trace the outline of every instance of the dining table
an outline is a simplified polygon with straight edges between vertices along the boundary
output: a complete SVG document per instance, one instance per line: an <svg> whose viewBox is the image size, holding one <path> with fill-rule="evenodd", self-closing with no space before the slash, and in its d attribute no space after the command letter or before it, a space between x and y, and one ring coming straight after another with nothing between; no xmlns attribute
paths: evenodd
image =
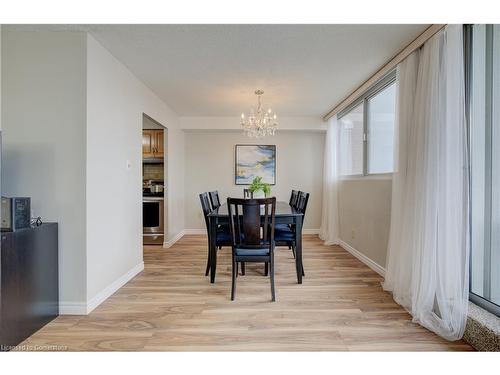
<svg viewBox="0 0 500 375"><path fill-rule="evenodd" d="M303 213L294 208L287 202L277 201L275 211L275 224L291 224L295 226L295 264L298 284L302 284L302 235ZM217 249L216 242L217 228L221 225L229 225L229 219L227 202L211 211L208 215L209 221L209 227L210 277L210 282L214 284L215 280L217 261ZM261 220L263 220L264 213L262 211Z"/></svg>

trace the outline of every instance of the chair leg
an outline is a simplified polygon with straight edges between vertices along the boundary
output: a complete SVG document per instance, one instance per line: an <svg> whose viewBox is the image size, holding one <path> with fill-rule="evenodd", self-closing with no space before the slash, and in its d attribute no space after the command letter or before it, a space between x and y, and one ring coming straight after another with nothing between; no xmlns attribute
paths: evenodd
<svg viewBox="0 0 500 375"><path fill-rule="evenodd" d="M208 276L210 267L210 261L208 258L207 263L205 274L205 276Z"/></svg>
<svg viewBox="0 0 500 375"><path fill-rule="evenodd" d="M274 258L272 253L270 260L270 278L271 288L272 302L276 301L275 294L274 273Z"/></svg>
<svg viewBox="0 0 500 375"><path fill-rule="evenodd" d="M235 275L236 273L236 279L238 277L239 271L239 264L240 263L236 262L236 270Z"/></svg>
<svg viewBox="0 0 500 375"><path fill-rule="evenodd" d="M295 245L296 244L292 243L292 251L294 259L296 258L295 249ZM302 264L302 276L305 276L304 268L303 266L303 262Z"/></svg>
<svg viewBox="0 0 500 375"><path fill-rule="evenodd" d="M205 276L208 276L209 275L210 265L210 250L208 252L207 260L207 264L205 274ZM210 245L209 247L208 245L208 249L210 249Z"/></svg>
<svg viewBox="0 0 500 375"><path fill-rule="evenodd" d="M236 262L233 257L232 268L232 280L231 297L232 302L235 298L236 281L237 273L237 262Z"/></svg>
<svg viewBox="0 0 500 375"><path fill-rule="evenodd" d="M265 264L265 268L264 272L265 276L268 276L269 272L269 264L267 261Z"/></svg>
<svg viewBox="0 0 500 375"><path fill-rule="evenodd" d="M241 275L245 275L245 262L241 262Z"/></svg>

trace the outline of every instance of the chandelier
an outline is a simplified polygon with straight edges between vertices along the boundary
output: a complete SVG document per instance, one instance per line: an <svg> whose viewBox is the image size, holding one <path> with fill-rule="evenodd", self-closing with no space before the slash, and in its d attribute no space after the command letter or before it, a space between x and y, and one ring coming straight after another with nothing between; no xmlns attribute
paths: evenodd
<svg viewBox="0 0 500 375"><path fill-rule="evenodd" d="M268 135L274 135L278 125L276 113L275 115L270 108L267 111L262 109L261 96L265 93L261 90L256 90L255 93L258 99L257 109L252 108L249 115L245 117L243 112L241 116L241 125L245 133L249 137L259 138Z"/></svg>

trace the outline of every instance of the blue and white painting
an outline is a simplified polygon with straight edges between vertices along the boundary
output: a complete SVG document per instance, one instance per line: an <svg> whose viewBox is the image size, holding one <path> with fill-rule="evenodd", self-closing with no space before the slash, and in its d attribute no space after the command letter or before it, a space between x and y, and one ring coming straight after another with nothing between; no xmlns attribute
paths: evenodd
<svg viewBox="0 0 500 375"><path fill-rule="evenodd" d="M236 145L235 159L235 181L236 185L249 185L255 177L262 177L262 182L274 185L276 182L276 145Z"/></svg>

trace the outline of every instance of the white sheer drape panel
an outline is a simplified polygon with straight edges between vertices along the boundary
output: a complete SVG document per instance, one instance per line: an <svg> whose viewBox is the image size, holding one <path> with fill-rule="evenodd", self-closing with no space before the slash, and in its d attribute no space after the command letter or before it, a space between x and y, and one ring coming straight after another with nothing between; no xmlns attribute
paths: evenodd
<svg viewBox="0 0 500 375"><path fill-rule="evenodd" d="M462 338L467 316L468 290L468 180L467 167L468 163L465 115L462 25L449 25L426 43L421 50L413 53L398 66L398 127L396 159L397 170L393 178L392 217L384 288L392 292L395 300L403 306L412 314L415 321L449 340Z"/></svg>
<svg viewBox="0 0 500 375"><path fill-rule="evenodd" d="M412 264L411 259L413 250L409 239L411 235L410 227L415 213L415 206L414 199L416 194L415 187L415 159L408 159L408 155L416 155L416 142L410 142L414 139L416 130L413 126L413 111L417 81L419 50L417 50L397 66L397 92L396 117L394 155L394 170L392 184L391 222L384 288L393 292L394 299L408 310L411 310L411 296Z"/></svg>
<svg viewBox="0 0 500 375"><path fill-rule="evenodd" d="M323 181L323 192L322 219L320 231L320 237L327 245L338 244L339 236L338 190L339 178L339 129L336 115L329 120L325 142Z"/></svg>

